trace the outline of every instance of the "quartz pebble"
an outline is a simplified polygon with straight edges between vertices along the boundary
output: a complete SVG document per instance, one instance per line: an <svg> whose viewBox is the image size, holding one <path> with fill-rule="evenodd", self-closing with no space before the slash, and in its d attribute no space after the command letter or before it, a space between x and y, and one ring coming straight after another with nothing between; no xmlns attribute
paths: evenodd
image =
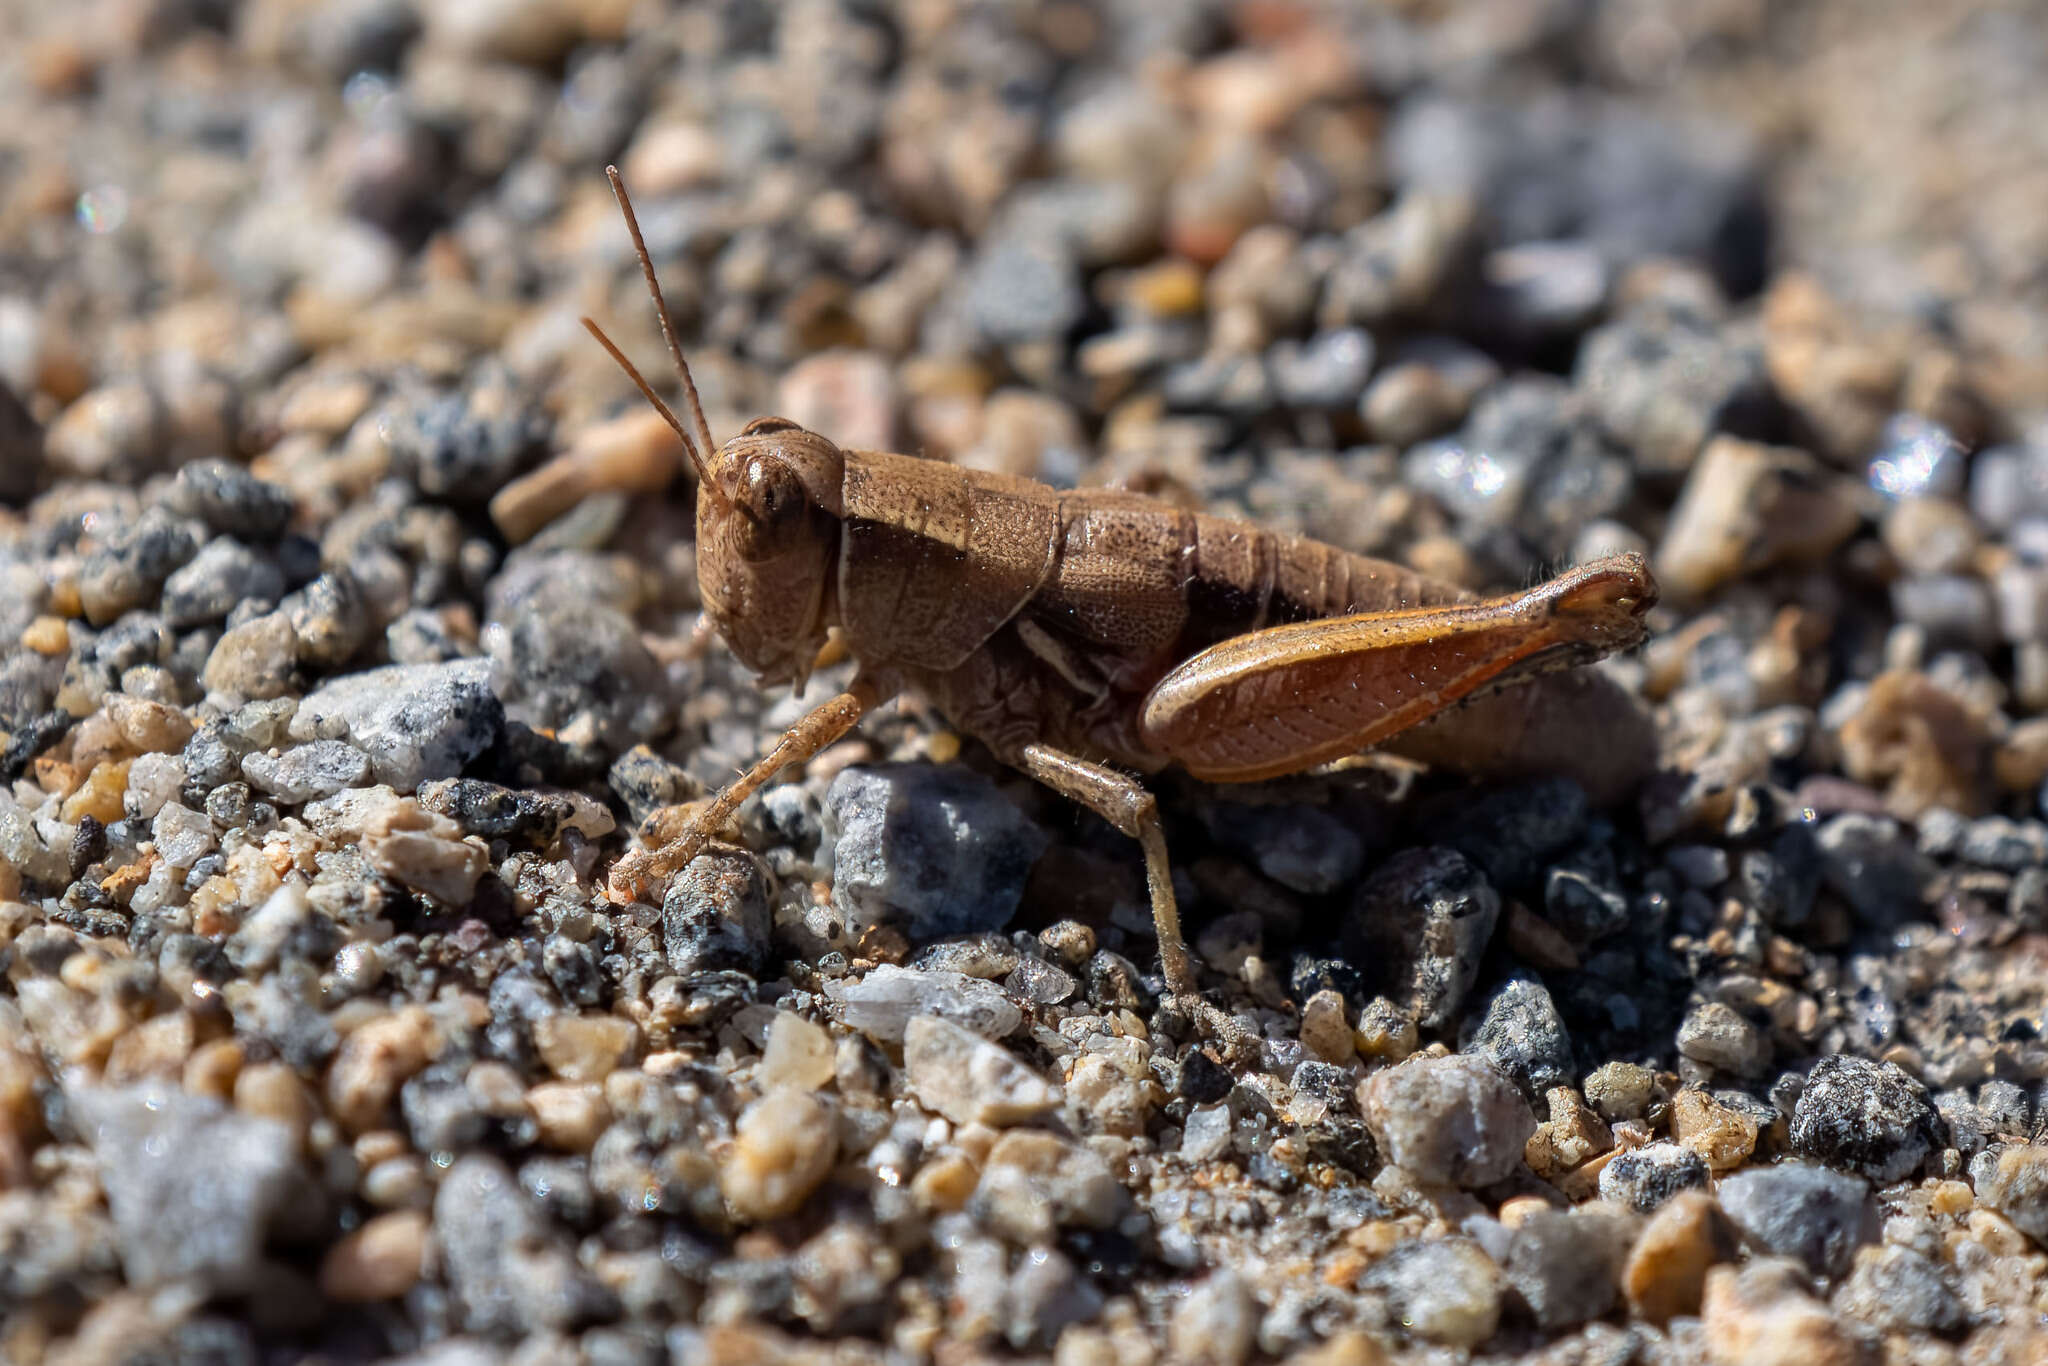
<svg viewBox="0 0 2048 1366"><path fill-rule="evenodd" d="M1527 1103L1506 1077L1482 1060L1466 1056L1417 1058L1369 1076L1360 1086L1360 1105L1386 1158L1424 1181L1478 1187L1504 1179L1521 1165L1524 1147L1537 1125Z"/></svg>
<svg viewBox="0 0 2048 1366"><path fill-rule="evenodd" d="M733 1215L748 1222L777 1218L798 1209L829 1173L837 1152L831 1113L824 1103L805 1092L785 1087L773 1090L752 1105L739 1117L733 1149L720 1170L720 1188Z"/></svg>
<svg viewBox="0 0 2048 1366"><path fill-rule="evenodd" d="M917 1015L910 1019L904 1032L904 1056L910 1087L925 1105L958 1123L978 1123L999 1127L1021 1123L1044 1114L1059 1105L1061 1093L1000 1046L938 1015Z"/></svg>

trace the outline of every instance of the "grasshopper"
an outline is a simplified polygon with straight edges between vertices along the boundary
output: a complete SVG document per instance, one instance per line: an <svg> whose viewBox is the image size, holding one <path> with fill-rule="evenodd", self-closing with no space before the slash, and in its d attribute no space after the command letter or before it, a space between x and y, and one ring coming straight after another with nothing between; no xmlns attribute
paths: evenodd
<svg viewBox="0 0 2048 1366"><path fill-rule="evenodd" d="M1304 771L1410 735L1418 756L1484 774L1552 766L1609 795L1641 775L1650 740L1639 707L1599 674L1556 672L1641 643L1658 589L1641 556L1623 553L1569 571L1519 594L1482 600L1399 565L1120 491L1073 491L900 454L846 449L783 418L759 417L721 447L713 441L621 176L608 167L694 426L694 436L593 320L582 321L676 433L697 475L696 554L704 609L717 634L763 684L801 688L835 628L858 668L851 684L804 716L665 847L628 853L611 871L607 893L621 904L640 898L689 863L746 799L784 768L813 758L884 701L913 688L1000 759L1106 819L1141 847L1166 986L1183 1006L1210 1020L1181 931L1159 807L1141 779L1176 765L1201 781L1239 784Z"/></svg>

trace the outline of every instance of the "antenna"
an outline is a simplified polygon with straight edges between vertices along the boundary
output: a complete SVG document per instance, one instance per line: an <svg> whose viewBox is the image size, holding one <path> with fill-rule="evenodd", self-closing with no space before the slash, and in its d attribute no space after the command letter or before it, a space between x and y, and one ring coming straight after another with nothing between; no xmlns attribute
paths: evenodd
<svg viewBox="0 0 2048 1366"><path fill-rule="evenodd" d="M683 387L699 440L695 442L671 408L659 397L628 358L591 318L584 316L581 321L679 437L698 476L700 486L721 502L727 501L711 477L708 460L717 449L703 411L699 395L675 335L651 259L619 170L609 165L605 170L626 220L640 266L655 307L660 330Z"/></svg>

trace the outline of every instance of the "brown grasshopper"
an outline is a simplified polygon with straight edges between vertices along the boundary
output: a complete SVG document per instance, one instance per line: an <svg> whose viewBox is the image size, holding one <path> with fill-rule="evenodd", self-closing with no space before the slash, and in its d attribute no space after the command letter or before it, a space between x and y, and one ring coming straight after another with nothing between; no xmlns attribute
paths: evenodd
<svg viewBox="0 0 2048 1366"><path fill-rule="evenodd" d="M1658 590L1641 556L1625 553L1577 568L1521 593L1482 601L1398 565L1121 491L1073 491L899 454L846 449L781 417L757 418L721 447L714 444L620 174L608 168L694 422L695 439L595 322L583 322L678 434L697 475L697 562L705 612L730 649L765 684L801 688L835 627L858 668L846 690L815 707L662 849L627 854L609 876L613 900L633 901L685 866L746 799L782 769L811 759L887 698L913 688L999 758L1103 817L1141 845L1166 983L1174 996L1209 1019L1181 933L1158 804L1139 778L1178 765L1198 779L1231 784L1296 773L1412 734L1417 755L1479 773L1558 768L1609 795L1643 772L1650 740L1640 708L1600 675L1552 673L1640 643Z"/></svg>

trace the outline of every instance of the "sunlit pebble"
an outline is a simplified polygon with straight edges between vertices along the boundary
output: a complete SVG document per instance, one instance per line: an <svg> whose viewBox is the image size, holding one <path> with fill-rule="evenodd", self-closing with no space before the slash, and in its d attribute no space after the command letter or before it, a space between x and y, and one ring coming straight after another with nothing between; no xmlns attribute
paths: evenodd
<svg viewBox="0 0 2048 1366"><path fill-rule="evenodd" d="M1887 423L1884 435L1885 455L1870 462L1867 481L1876 490L1894 499L1951 491L1932 487L1945 462L1960 459L1965 449L1939 424L1908 414L1900 414ZM1951 473L1942 482L1953 480Z"/></svg>
<svg viewBox="0 0 2048 1366"><path fill-rule="evenodd" d="M1453 445L1448 445L1436 455L1434 462L1436 473L1447 481L1454 481L1479 497L1491 497L1499 492L1507 483L1507 474L1504 468L1488 454Z"/></svg>
<svg viewBox="0 0 2048 1366"><path fill-rule="evenodd" d="M368 121L382 111L389 101L395 98L395 88L389 77L379 72L364 70L352 74L343 85L343 104L358 121Z"/></svg>
<svg viewBox="0 0 2048 1366"><path fill-rule="evenodd" d="M127 194L120 186L111 184L94 187L81 193L76 202L75 215L79 224L93 235L104 235L116 231L125 223L129 206Z"/></svg>

